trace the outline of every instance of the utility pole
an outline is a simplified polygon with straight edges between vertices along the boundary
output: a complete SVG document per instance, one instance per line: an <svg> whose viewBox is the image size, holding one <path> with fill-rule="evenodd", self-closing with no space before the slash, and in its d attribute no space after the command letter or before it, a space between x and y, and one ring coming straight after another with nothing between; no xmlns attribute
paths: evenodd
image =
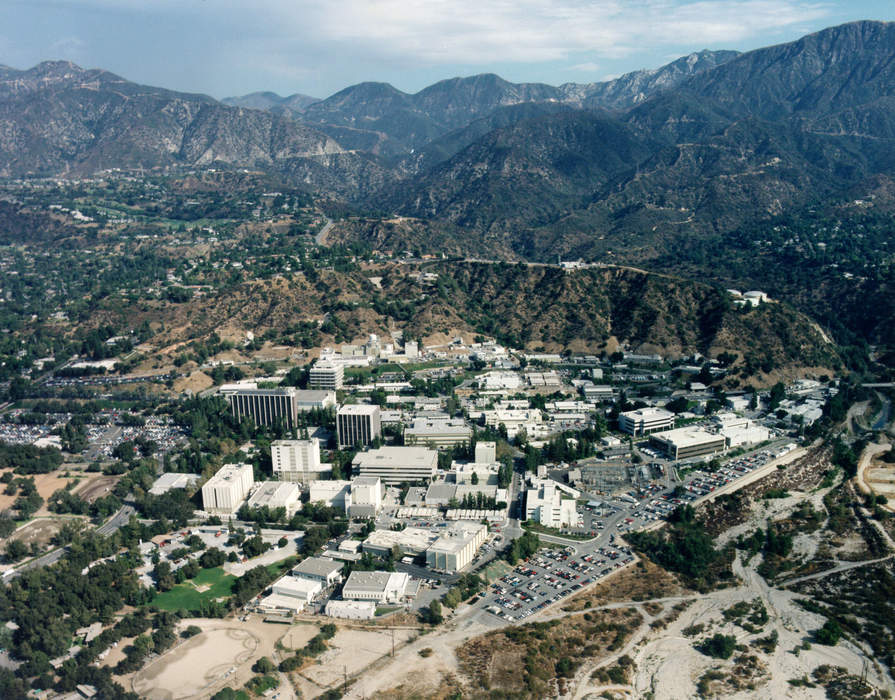
<svg viewBox="0 0 895 700"><path fill-rule="evenodd" d="M392 653L391 655L394 659L395 653L395 632L394 627L391 628L392 646Z"/></svg>

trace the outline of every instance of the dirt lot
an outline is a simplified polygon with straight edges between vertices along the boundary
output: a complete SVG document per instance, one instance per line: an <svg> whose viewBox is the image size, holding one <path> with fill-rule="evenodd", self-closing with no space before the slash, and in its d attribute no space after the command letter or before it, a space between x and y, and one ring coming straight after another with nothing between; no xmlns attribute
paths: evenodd
<svg viewBox="0 0 895 700"><path fill-rule="evenodd" d="M37 490L40 495L45 501L56 491L65 487L65 485L74 479L62 475L66 472L59 470L47 474L25 475L28 476L33 476ZM7 495L2 492L5 488L0 490L0 512L12 506L18 496ZM36 516L50 514L45 505L35 513ZM3 470L0 474L4 473L12 470ZM20 475L13 475L18 478Z"/></svg>
<svg viewBox="0 0 895 700"><path fill-rule="evenodd" d="M34 520L18 530L10 536L9 541L18 540L29 546L35 543L42 547L48 544L50 540L61 528L64 523L72 518L49 517Z"/></svg>
<svg viewBox="0 0 895 700"><path fill-rule="evenodd" d="M393 637L396 648L417 636L417 629L395 629L393 635L392 630L369 630L341 627L333 638L327 644L331 647L319 657L316 662L304 668L296 677L296 689L302 693L302 697L315 697L330 688L334 688L342 684L346 672L350 678L390 653Z"/></svg>
<svg viewBox="0 0 895 700"><path fill-rule="evenodd" d="M561 608L564 612L573 612L618 601L635 601L685 595L693 593L679 583L677 577L644 558L638 564L629 567L612 576L606 581L598 584L591 589L571 597Z"/></svg>
<svg viewBox="0 0 895 700"><path fill-rule="evenodd" d="M288 627L263 622L259 616L252 616L248 621L195 619L182 621L181 628L195 624L203 629L202 633L181 643L138 672L129 680L125 677L120 680L126 687L129 683L135 692L150 700L177 700L189 698L208 698L223 687L240 688L253 676L251 665L262 656L274 657L276 642L289 632ZM318 632L316 628L308 626L309 638Z"/></svg>
<svg viewBox="0 0 895 700"><path fill-rule="evenodd" d="M85 501L92 503L99 498L108 494L120 478L119 476L93 476L82 481L72 490Z"/></svg>

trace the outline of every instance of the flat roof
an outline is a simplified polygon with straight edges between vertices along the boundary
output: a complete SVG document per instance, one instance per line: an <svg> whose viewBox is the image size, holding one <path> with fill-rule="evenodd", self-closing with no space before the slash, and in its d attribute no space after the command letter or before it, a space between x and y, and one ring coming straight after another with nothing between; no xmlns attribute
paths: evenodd
<svg viewBox="0 0 895 700"><path fill-rule="evenodd" d="M381 483L380 477L376 476L359 476L354 478L351 482L352 486L375 486Z"/></svg>
<svg viewBox="0 0 895 700"><path fill-rule="evenodd" d="M352 571L344 585L343 590L376 593L383 593L390 588L397 587L406 587L407 582L409 575L405 573L398 573L378 571Z"/></svg>
<svg viewBox="0 0 895 700"><path fill-rule="evenodd" d="M334 573L340 572L345 564L339 562L335 562L331 559L319 557L311 557L304 560L292 569L294 574L303 574L326 577Z"/></svg>
<svg viewBox="0 0 895 700"><path fill-rule="evenodd" d="M621 413L620 415L630 418L640 419L659 418L669 418L674 416L673 413L664 409L656 407L647 407Z"/></svg>
<svg viewBox="0 0 895 700"><path fill-rule="evenodd" d="M288 501L299 499L301 491L297 484L292 482L269 481L262 483L260 487L250 498L248 502L249 506L256 506L269 505L275 503L281 503L285 505Z"/></svg>
<svg viewBox="0 0 895 700"><path fill-rule="evenodd" d="M725 441L724 436L709 432L699 428L685 427L682 428L654 433L649 437L666 441L680 448L699 445L712 442Z"/></svg>
<svg viewBox="0 0 895 700"><path fill-rule="evenodd" d="M313 594L321 590L321 581L314 581L304 578L300 578L290 575L286 575L274 583L273 586L279 589L302 594Z"/></svg>
<svg viewBox="0 0 895 700"><path fill-rule="evenodd" d="M347 404L339 407L338 411L339 415L372 415L375 413L380 411L380 407L378 405L368 404Z"/></svg>
<svg viewBox="0 0 895 700"><path fill-rule="evenodd" d="M229 482L234 480L240 478L245 470L249 470L249 474L253 476L253 467L249 464L230 464L222 467L206 483L205 486Z"/></svg>
<svg viewBox="0 0 895 700"><path fill-rule="evenodd" d="M421 446L408 446L398 447L393 446L380 448L358 453L353 460L353 465L364 466L379 466L389 464L397 464L403 466L410 466L429 467L437 464L437 451Z"/></svg>

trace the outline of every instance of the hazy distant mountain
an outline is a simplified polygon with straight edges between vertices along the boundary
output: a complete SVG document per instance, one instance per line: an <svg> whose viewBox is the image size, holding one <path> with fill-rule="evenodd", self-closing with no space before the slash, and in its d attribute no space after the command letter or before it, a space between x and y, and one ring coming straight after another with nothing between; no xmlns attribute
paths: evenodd
<svg viewBox="0 0 895 700"><path fill-rule="evenodd" d="M224 98L221 102L230 106L269 111L289 113L295 115L301 114L307 106L320 100L319 99L298 93L283 97L273 92L256 92L244 96Z"/></svg>
<svg viewBox="0 0 895 700"><path fill-rule="evenodd" d="M340 152L342 148L327 136L293 120L259 111L224 106L208 96L176 92L132 83L106 71L86 70L68 62L45 62L29 70L4 69L0 76L0 175L90 172L109 167L150 167L177 164L202 164L223 163L268 167L290 159Z"/></svg>

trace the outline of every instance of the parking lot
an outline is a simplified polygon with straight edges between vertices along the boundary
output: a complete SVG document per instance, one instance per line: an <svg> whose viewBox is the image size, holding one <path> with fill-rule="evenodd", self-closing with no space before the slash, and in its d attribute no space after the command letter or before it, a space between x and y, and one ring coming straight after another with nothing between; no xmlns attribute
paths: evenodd
<svg viewBox="0 0 895 700"><path fill-rule="evenodd" d="M517 565L514 570L496 581L480 595L477 603L497 618L508 621L521 620L605 577L617 569L633 561L634 557L629 547L603 546L583 553L577 553L574 548L556 549L544 548L528 560Z"/></svg>

